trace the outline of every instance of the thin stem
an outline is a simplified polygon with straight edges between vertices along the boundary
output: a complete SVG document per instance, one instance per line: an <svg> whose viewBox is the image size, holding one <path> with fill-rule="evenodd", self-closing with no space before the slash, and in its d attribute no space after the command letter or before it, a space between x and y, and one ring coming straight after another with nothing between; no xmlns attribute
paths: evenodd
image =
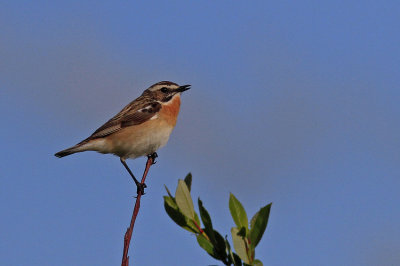
<svg viewBox="0 0 400 266"><path fill-rule="evenodd" d="M143 191L142 190L138 190L135 204L129 228L127 230L124 237L124 245L122 261L121 266L129 266L129 259L128 252L131 239L134 226L136 218L138 214L140 208L140 204L141 196L143 195ZM144 171L141 182L142 186L145 182L146 177L151 166L154 162L155 158L154 156L148 156L148 159L146 163L146 167Z"/></svg>
<svg viewBox="0 0 400 266"><path fill-rule="evenodd" d="M205 230L202 230L200 226L199 226L195 220L193 220L193 222L196 227L200 232L200 234L201 234L208 240L210 240L208 236L204 231Z"/></svg>
<svg viewBox="0 0 400 266"><path fill-rule="evenodd" d="M249 249L248 240L248 238L247 237L243 237L243 239L245 243L246 254L248 258L250 263L252 263L254 258L251 253L250 255L249 252L253 252Z"/></svg>

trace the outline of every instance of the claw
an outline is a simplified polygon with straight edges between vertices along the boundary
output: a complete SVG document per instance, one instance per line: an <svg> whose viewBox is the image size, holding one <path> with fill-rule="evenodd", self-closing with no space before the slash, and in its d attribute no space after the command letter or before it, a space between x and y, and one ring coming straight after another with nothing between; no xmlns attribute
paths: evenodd
<svg viewBox="0 0 400 266"><path fill-rule="evenodd" d="M151 154L150 154L147 156L149 160L151 158L152 159L152 163L153 165L157 163L156 162L155 160L158 156L159 155L155 152Z"/></svg>
<svg viewBox="0 0 400 266"><path fill-rule="evenodd" d="M144 183L139 183L135 185L137 185L137 192L138 196L140 192L141 196L142 195L146 194L144 193L144 189L148 186Z"/></svg>

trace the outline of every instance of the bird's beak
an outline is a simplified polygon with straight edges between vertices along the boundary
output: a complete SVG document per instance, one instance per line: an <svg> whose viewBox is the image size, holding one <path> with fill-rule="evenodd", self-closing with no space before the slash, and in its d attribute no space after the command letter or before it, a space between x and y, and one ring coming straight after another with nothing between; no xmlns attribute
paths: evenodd
<svg viewBox="0 0 400 266"><path fill-rule="evenodd" d="M191 85L182 85L184 86L180 86L180 87L176 89L176 92L182 92L190 89Z"/></svg>

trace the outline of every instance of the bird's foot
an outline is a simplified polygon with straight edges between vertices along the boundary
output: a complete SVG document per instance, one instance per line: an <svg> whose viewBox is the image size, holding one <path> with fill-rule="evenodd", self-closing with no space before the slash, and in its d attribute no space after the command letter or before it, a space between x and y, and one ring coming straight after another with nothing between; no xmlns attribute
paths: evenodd
<svg viewBox="0 0 400 266"><path fill-rule="evenodd" d="M144 191L144 189L148 186L144 183L138 183L136 184L137 188L137 192L138 196L139 194L143 195L145 194Z"/></svg>
<svg viewBox="0 0 400 266"><path fill-rule="evenodd" d="M158 155L155 151L154 153L147 155L148 159L152 159L152 164L156 164L156 163L155 159L159 156Z"/></svg>

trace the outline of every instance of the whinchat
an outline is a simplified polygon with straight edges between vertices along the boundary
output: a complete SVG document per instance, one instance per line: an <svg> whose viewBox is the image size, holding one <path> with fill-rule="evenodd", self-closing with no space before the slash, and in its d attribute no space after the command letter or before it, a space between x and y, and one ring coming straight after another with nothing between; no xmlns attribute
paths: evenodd
<svg viewBox="0 0 400 266"><path fill-rule="evenodd" d="M129 158L133 159L143 156L153 157L153 162L157 155L156 151L166 144L172 131L176 124L180 106L180 96L182 92L190 89L190 85L179 86L178 84L168 81L161 81L151 86L142 93L142 95L124 107L121 111L99 128L89 137L72 147L61 151L55 154L59 158L80 152L89 151L96 151L105 154L113 154L119 157L122 163L134 180L139 189L140 184L136 179L126 164L125 160Z"/></svg>

